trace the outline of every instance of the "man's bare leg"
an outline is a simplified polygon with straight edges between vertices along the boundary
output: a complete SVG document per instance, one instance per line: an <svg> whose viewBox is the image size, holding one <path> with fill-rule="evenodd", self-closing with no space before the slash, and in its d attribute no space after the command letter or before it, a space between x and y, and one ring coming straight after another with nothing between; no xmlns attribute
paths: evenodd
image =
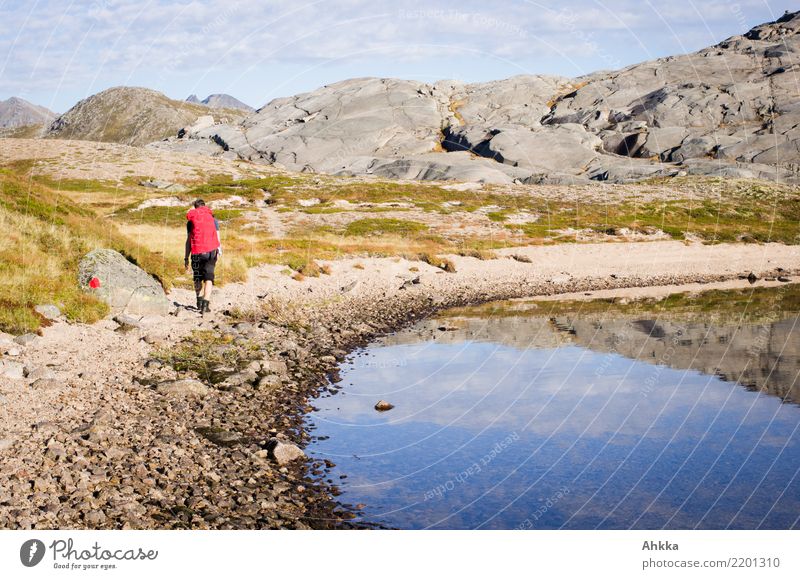
<svg viewBox="0 0 800 579"><path fill-rule="evenodd" d="M201 311L205 312L210 311L209 304L213 286L213 281L204 281L203 284L202 290Z"/></svg>
<svg viewBox="0 0 800 579"><path fill-rule="evenodd" d="M203 294L204 287L204 282L200 280L194 280L194 286L195 290L197 299L197 308L200 309L202 305L200 300Z"/></svg>

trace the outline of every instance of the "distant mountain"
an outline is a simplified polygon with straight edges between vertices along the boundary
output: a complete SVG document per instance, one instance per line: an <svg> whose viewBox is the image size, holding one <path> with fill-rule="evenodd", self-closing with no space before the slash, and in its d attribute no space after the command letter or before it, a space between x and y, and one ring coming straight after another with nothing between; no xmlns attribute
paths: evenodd
<svg viewBox="0 0 800 579"><path fill-rule="evenodd" d="M144 145L177 134L182 128L193 125L199 117L209 115L209 107L170 99L161 93L150 89L134 87L116 87L98 93L79 102L68 111L54 120L47 133L46 137L113 142L134 145ZM224 118L235 121L244 115L239 111L225 109Z"/></svg>
<svg viewBox="0 0 800 579"><path fill-rule="evenodd" d="M12 97L4 101L0 101L0 129L17 129L24 127L49 124L57 115L45 107L35 105L23 99L16 97Z"/></svg>
<svg viewBox="0 0 800 579"><path fill-rule="evenodd" d="M250 112L254 112L255 109L230 95L224 94L214 94L210 95L203 100L199 100L197 96L193 94L186 99L186 102L203 105L213 109L217 109L221 108L228 109L236 109Z"/></svg>

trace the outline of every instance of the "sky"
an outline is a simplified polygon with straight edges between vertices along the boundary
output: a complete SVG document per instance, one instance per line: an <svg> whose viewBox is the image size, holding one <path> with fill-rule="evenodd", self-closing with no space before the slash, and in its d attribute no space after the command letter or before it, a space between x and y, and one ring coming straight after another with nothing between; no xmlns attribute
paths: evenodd
<svg viewBox="0 0 800 579"><path fill-rule="evenodd" d="M694 51L778 17L793 7L788 0L694 0L666 3L647 0L582 0L544 3L531 1L353 0L314 1L296 0L0 0L0 100L15 95L62 113L79 100L115 85L146 86L179 100L196 93L201 99L212 93L228 93L257 108L274 98L304 92L346 78L374 76L433 81L446 78L476 83L521 74L554 74L573 77L604 69L616 69L648 59Z"/></svg>

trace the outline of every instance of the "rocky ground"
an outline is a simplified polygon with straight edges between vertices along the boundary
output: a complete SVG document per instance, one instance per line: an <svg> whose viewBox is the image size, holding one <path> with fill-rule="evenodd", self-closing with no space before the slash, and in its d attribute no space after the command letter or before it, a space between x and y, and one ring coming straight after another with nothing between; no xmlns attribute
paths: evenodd
<svg viewBox="0 0 800 579"><path fill-rule="evenodd" d="M212 314L202 318L192 309L192 292L177 289L169 296L177 305L172 315L110 320L87 326L56 321L38 336L0 337L0 528L324 528L349 526L355 507L336 503L337 483L326 472L333 464L305 459L301 450L314 434L304 428L303 417L321 390L337 391L337 365L354 348L380 334L405 326L447 307L525 296L734 280L752 273L761 278L789 279L800 272L800 247L781 245L705 245L670 242L544 246L499 251L501 258L487 261L449 255L457 272L399 258L343 259L324 263L331 273L299 282L281 274L278 265L253 268L246 283L227 285L215 294Z"/></svg>

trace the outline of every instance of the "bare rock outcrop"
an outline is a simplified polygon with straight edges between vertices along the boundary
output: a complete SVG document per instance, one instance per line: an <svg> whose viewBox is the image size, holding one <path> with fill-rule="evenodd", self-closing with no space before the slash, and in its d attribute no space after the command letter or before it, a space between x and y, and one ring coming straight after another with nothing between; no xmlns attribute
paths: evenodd
<svg viewBox="0 0 800 579"><path fill-rule="evenodd" d="M690 174L800 181L800 95L795 87L800 46L800 12L795 12L696 52L636 64L617 71L604 71L573 79L555 76L529 75L486 83L466 84L455 81L428 83L396 79L358 78L335 83L307 93L275 99L240 122L230 121L183 132L153 146L237 158L281 166L292 170L338 174L364 174L424 180L434 179L488 182L565 183L596 181L626 182L659 176Z"/></svg>

